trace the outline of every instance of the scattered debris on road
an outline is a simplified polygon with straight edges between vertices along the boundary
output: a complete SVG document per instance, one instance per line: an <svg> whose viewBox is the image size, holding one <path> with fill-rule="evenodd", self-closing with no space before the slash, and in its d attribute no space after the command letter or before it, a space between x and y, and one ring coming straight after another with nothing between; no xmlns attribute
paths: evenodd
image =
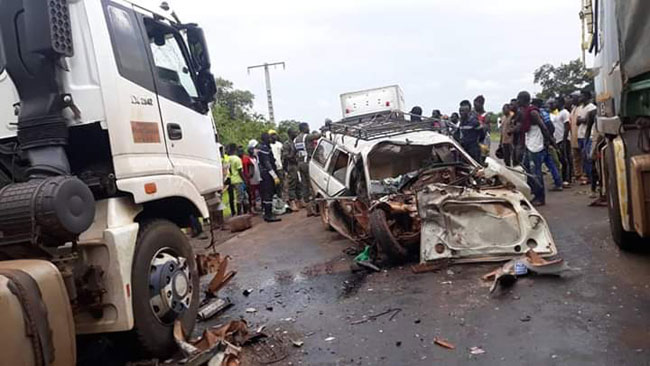
<svg viewBox="0 0 650 366"><path fill-rule="evenodd" d="M206 303L200 307L197 316L200 321L205 321L211 318L224 311L234 305L229 298L221 299L223 298L214 298L212 299L207 299Z"/></svg>
<svg viewBox="0 0 650 366"><path fill-rule="evenodd" d="M470 348L470 353L473 355L477 355L484 354L486 351L480 347L476 346Z"/></svg>
<svg viewBox="0 0 650 366"><path fill-rule="evenodd" d="M530 272L541 275L548 275L559 276L563 272L571 270L561 258L551 260L547 260L543 258L537 253L532 250L528 250L524 255L519 258L510 260L498 268L483 276L482 279L486 281L493 280L492 284L489 291L493 293L499 283L503 286L511 286L516 281L518 277L527 275Z"/></svg>
<svg viewBox="0 0 650 366"><path fill-rule="evenodd" d="M230 366L235 366L240 364L239 357L243 346L249 338L247 323L243 320L232 321L223 325L206 329L198 339L187 340L179 320L174 323L174 338L183 355L181 359L166 361L164 365L181 365L198 366L207 364L211 365Z"/></svg>
<svg viewBox="0 0 650 366"><path fill-rule="evenodd" d="M450 343L450 342L445 340L438 337L434 337L433 342L434 340L434 343L442 347L450 350L454 350L456 348L454 344Z"/></svg>
<svg viewBox="0 0 650 366"><path fill-rule="evenodd" d="M292 340L292 344L296 347L302 347L304 343L303 341L297 340Z"/></svg>
<svg viewBox="0 0 650 366"><path fill-rule="evenodd" d="M215 273L207 288L206 293L207 297L216 297L218 291L222 288L236 275L236 271L227 272L227 268L230 257L228 256L222 256L218 253L212 253L208 254L200 254L196 256L198 267L199 276L204 276L208 274Z"/></svg>
<svg viewBox="0 0 650 366"><path fill-rule="evenodd" d="M240 232L246 230L252 227L252 216L248 214L243 215L235 216L229 219L226 223L230 229L231 233Z"/></svg>
<svg viewBox="0 0 650 366"><path fill-rule="evenodd" d="M335 340L336 338L332 336L328 337L323 340L326 342L330 342Z"/></svg>
<svg viewBox="0 0 650 366"><path fill-rule="evenodd" d="M400 308L392 308L380 313L368 316L364 315L362 319L357 320L350 322L351 325L355 325L365 323L369 321L373 321L385 315L391 314L390 318L389 316L389 321L392 321L396 315L402 311L402 309Z"/></svg>
<svg viewBox="0 0 650 366"><path fill-rule="evenodd" d="M257 312L257 309L250 307L248 308L246 308L245 311L247 313L253 313Z"/></svg>

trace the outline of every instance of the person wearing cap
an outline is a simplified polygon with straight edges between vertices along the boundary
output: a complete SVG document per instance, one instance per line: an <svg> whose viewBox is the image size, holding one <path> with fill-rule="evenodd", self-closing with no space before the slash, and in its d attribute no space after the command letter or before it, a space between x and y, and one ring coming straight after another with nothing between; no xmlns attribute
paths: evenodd
<svg viewBox="0 0 650 366"><path fill-rule="evenodd" d="M281 141L279 141L279 137L276 130L271 129L267 132L270 138L270 147L274 158L276 163L276 167L280 181L280 184L276 186L276 193L278 197L282 197L282 189L284 176L284 172L282 168L282 149L283 145Z"/></svg>

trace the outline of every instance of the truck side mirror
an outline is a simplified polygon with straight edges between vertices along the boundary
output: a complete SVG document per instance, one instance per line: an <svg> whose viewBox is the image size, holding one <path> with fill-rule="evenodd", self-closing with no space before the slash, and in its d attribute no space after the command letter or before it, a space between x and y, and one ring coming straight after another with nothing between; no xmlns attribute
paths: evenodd
<svg viewBox="0 0 650 366"><path fill-rule="evenodd" d="M189 49L194 63L198 72L210 70L211 64L203 29L194 24L190 24L186 25L187 39Z"/></svg>

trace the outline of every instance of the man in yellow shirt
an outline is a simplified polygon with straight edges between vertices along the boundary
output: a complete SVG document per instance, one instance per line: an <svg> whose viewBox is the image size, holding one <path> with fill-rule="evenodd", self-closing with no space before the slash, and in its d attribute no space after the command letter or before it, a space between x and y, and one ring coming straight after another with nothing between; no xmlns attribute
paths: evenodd
<svg viewBox="0 0 650 366"><path fill-rule="evenodd" d="M243 212L243 204L247 195L244 182L243 165L241 160L237 154L237 145L233 143L228 145L227 153L228 155L230 184L228 190L230 198L231 213L234 217L235 213L240 216ZM234 202L236 202L236 212L234 208ZM234 195L235 199L232 199Z"/></svg>

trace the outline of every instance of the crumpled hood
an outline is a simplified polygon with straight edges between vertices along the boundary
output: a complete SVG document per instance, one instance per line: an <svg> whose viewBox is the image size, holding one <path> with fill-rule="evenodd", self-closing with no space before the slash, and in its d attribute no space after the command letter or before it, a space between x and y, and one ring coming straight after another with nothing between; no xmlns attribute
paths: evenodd
<svg viewBox="0 0 650 366"><path fill-rule="evenodd" d="M451 259L462 262L501 260L520 255L531 249L543 256L555 255L557 251L547 223L541 215L520 192L506 188L478 189L437 184L428 185L417 193L418 211L422 225L420 251L421 262L443 259Z"/></svg>

